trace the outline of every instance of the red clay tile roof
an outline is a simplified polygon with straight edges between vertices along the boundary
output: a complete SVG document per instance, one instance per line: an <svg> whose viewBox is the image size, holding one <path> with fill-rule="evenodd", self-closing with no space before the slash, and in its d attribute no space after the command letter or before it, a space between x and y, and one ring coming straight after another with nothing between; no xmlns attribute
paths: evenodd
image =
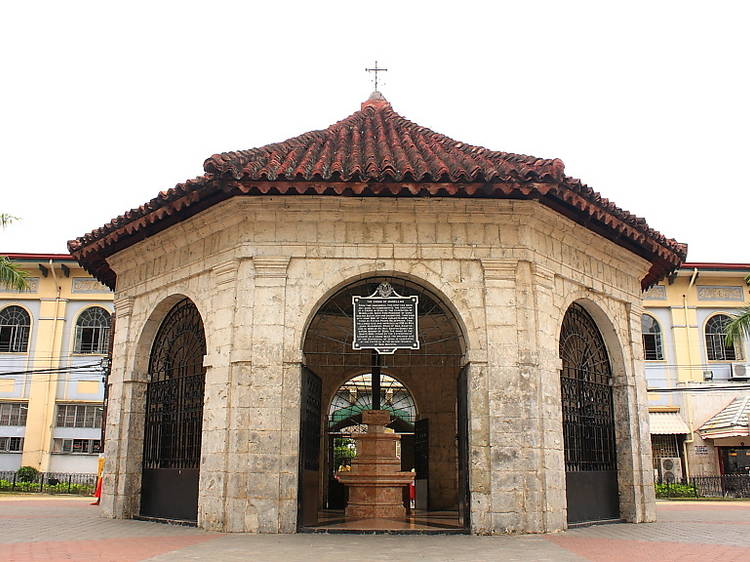
<svg viewBox="0 0 750 562"><path fill-rule="evenodd" d="M300 180L399 182L460 182L559 181L563 179L563 163L560 159L546 160L529 156L493 151L459 142L415 124L399 115L379 93L375 92L362 106L361 110L321 131L309 132L283 142L252 149L213 155L203 163L205 172L218 176L228 175L237 180Z"/></svg>
<svg viewBox="0 0 750 562"><path fill-rule="evenodd" d="M322 131L313 131L285 141L253 149L212 155L204 163L205 174L159 194L157 198L112 220L104 226L67 243L72 254L94 277L114 289L115 275L106 262L106 257L230 197L237 195L306 195L357 196L419 196L535 199L651 261L653 267L641 283L645 289L679 266L686 257L687 247L651 229L643 219L623 210L578 180L564 176L563 161L494 151L456 141L413 123L397 114L377 91L354 114Z"/></svg>

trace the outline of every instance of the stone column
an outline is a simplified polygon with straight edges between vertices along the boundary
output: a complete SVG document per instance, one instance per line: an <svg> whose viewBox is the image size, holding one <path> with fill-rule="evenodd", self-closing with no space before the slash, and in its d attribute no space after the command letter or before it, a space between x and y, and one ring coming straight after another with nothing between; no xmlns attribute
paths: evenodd
<svg viewBox="0 0 750 562"><path fill-rule="evenodd" d="M209 317L203 319L207 342L207 353L203 360L206 369L205 384L198 507L198 525L210 530L228 530L225 500L231 482L233 461L232 456L239 446L231 439L235 428L232 417L233 395L235 384L230 363L232 357L235 322L238 269L240 264L238 259L231 259L212 266L210 274L201 280L201 292L210 296L205 304Z"/></svg>
<svg viewBox="0 0 750 562"><path fill-rule="evenodd" d="M471 521L471 532L475 534L490 534L492 527L492 512L491 477L492 469L489 426L490 422L489 397L488 390L488 377L489 369L486 361L473 359L474 353L470 353L467 377L467 394L469 424L468 447L468 459Z"/></svg>
<svg viewBox="0 0 750 562"><path fill-rule="evenodd" d="M562 460L562 434L559 381L559 362L556 337L556 316L552 307L553 273L527 259L482 259L485 275L488 336L489 431L491 454L491 533L523 532L542 532L564 528L564 464Z"/></svg>
<svg viewBox="0 0 750 562"><path fill-rule="evenodd" d="M536 317L536 343L539 383L537 392L541 455L540 476L542 489L541 508L542 517L540 530L544 532L553 532L566 528L566 490L560 378L562 362L559 356L559 329L564 312L555 309L554 301L555 279L553 271L539 264L533 264L531 274L534 296L534 306Z"/></svg>
<svg viewBox="0 0 750 562"><path fill-rule="evenodd" d="M134 301L132 297L118 295L114 302L116 316L111 369L108 382L109 388L105 434L105 465L103 475L101 509L106 516L113 518L130 518L138 513L140 500L141 472L140 464L142 456L146 381L145 374L136 372L134 355L136 346L135 337L131 335L131 315Z"/></svg>
<svg viewBox="0 0 750 562"><path fill-rule="evenodd" d="M620 504L621 516L629 522L646 522L655 521L655 496L648 414L648 403L646 379L643 371L641 325L642 307L639 303L623 303L624 321L623 364L619 366L613 361L615 385L614 390L615 414L617 433L618 463L618 479L621 497Z"/></svg>
<svg viewBox="0 0 750 562"><path fill-rule="evenodd" d="M282 529L280 514L282 473L287 486L290 469L282 456L282 436L289 418L299 418L299 411L284 412L282 399L285 376L283 351L284 345L287 269L290 258L286 256L253 256L252 261L254 273L252 333L244 336L249 338L249 361L242 366L238 382L246 387L240 399L245 413L237 418L243 422L237 429L247 431L247 464L245 497L227 500L228 517L231 521L241 516L244 530L248 532L279 533ZM283 530L290 533L290 521L285 516ZM290 500L284 492L283 503L286 508Z"/></svg>
<svg viewBox="0 0 750 562"><path fill-rule="evenodd" d="M527 365L521 365L519 359L526 356L523 349L528 350L528 342L521 343L522 336L519 332L517 277L519 262L515 259L483 259L482 263L485 275L488 351L487 380L488 387L489 437L491 464L489 474L490 503L491 521L486 533L526 532L526 513L528 509L525 492L529 467L537 465L529 446L531 437L528 412L530 373Z"/></svg>

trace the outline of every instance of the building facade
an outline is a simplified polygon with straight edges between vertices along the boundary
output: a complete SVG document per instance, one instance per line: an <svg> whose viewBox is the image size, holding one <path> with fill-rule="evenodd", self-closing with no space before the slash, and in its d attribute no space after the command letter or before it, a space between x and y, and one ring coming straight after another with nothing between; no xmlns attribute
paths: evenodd
<svg viewBox="0 0 750 562"><path fill-rule="evenodd" d="M731 316L750 304L750 293L746 279L750 272L750 264L716 263L685 263L676 272L644 293L643 339L646 375L649 391L649 405L655 474L661 480L725 474L748 474L750 470L750 434L748 430L748 415L750 411L750 346L747 341L737 341L730 347L725 342L725 326Z"/></svg>
<svg viewBox="0 0 750 562"><path fill-rule="evenodd" d="M102 507L107 516L193 520L203 528L233 532L291 533L304 528L335 529L340 499L335 483L342 429L357 427L360 409L371 407L373 373L382 373L381 404L392 413L391 430L402 432L401 468L416 470L418 508L424 521L442 513L441 526L479 534L555 531L584 520L619 519L637 522L655 519L646 389L641 360L641 289L659 281L683 261L687 247L668 239L564 173L562 162L497 152L457 142L403 119L377 92L356 113L328 128L258 149L215 155L204 163L205 173L68 244L72 253L86 269L115 291L116 324L109 402ZM372 295L385 285L402 295L418 297L419 347L385 356L353 346L352 299Z"/></svg>
<svg viewBox="0 0 750 562"><path fill-rule="evenodd" d="M22 466L31 466L43 472L95 473L101 448L104 360L108 354L113 293L85 272L69 254L4 254L29 273L29 289L23 292L11 292L0 286L0 471L16 470Z"/></svg>

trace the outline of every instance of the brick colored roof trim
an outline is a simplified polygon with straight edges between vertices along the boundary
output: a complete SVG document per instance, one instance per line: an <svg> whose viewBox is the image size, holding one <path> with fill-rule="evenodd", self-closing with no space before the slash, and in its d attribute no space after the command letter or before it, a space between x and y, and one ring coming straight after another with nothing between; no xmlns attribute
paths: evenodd
<svg viewBox="0 0 750 562"><path fill-rule="evenodd" d="M564 176L563 162L488 150L458 142L414 124L397 115L383 98L374 97L364 103L362 110L322 131L308 133L287 141L255 149L214 155L204 162L205 174L162 192L148 203L127 212L95 230L67 243L69 251L93 276L112 289L115 284L115 275L106 262L106 257L232 196L251 195L319 195L342 196L457 197L535 199L650 261L653 267L642 281L644 290L680 266L686 257L687 247L650 228L644 219L623 210L578 180Z"/></svg>

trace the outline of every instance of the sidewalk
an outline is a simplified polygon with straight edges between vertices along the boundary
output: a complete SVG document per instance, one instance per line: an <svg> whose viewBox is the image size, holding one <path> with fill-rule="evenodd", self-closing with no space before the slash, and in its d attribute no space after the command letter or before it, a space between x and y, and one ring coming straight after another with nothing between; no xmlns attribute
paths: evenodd
<svg viewBox="0 0 750 562"><path fill-rule="evenodd" d="M0 561L56 560L138 561L143 560L164 561L209 560L213 561L262 560L287 562L329 560L429 560L480 561L484 560L561 561L585 560L633 562L655 560L662 562L691 560L750 561L750 502L660 502L658 506L659 522L651 524L613 524L578 529L555 535L478 537L474 536L417 536L300 534L296 535L223 535L192 528L129 520L110 520L100 517L98 508L89 505L91 499L54 496L0 496Z"/></svg>

